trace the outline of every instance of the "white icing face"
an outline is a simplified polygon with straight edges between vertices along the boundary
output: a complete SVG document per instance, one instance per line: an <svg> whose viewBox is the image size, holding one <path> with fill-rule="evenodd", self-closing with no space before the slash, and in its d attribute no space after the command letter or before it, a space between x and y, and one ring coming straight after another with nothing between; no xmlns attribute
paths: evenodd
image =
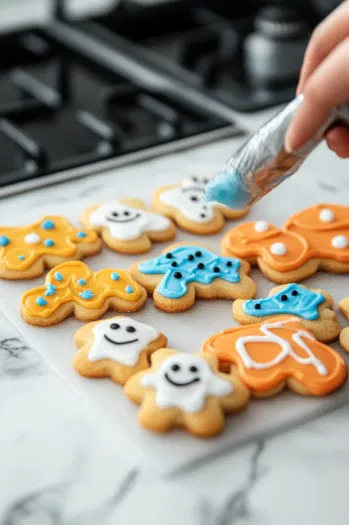
<svg viewBox="0 0 349 525"><path fill-rule="evenodd" d="M39 244L41 241L41 239L39 235L33 232L28 234L27 234L24 239L24 241L28 244L34 244L32 245Z"/></svg>
<svg viewBox="0 0 349 525"><path fill-rule="evenodd" d="M325 223L329 223L334 221L335 217L334 212L329 209L322 209L319 215L320 220Z"/></svg>
<svg viewBox="0 0 349 525"><path fill-rule="evenodd" d="M254 228L256 232L261 232L259 233L265 232L268 230L269 226L267 222L268 221L262 220L255 222Z"/></svg>
<svg viewBox="0 0 349 525"><path fill-rule="evenodd" d="M154 387L156 390L156 401L158 405L163 408L173 406L181 409L187 412L199 412L204 408L206 397L210 395L219 396L225 396L231 394L233 390L232 384L216 376L212 371L206 361L190 354L178 354L170 357L164 361L156 372L145 375L142 379L142 385L148 387Z"/></svg>
<svg viewBox="0 0 349 525"><path fill-rule="evenodd" d="M101 205L93 211L89 218L92 225L105 227L109 229L110 236L120 240L132 240L138 238L143 232L150 231L163 231L170 227L170 223L168 219L158 214L147 212L128 206L114 200L113 202L105 203Z"/></svg>
<svg viewBox="0 0 349 525"><path fill-rule="evenodd" d="M187 218L192 221L200 223L205 223L211 221L214 216L213 204L204 202L204 188L197 186L191 186L174 188L164 191L160 196L160 201L165 204L173 207L180 211Z"/></svg>
<svg viewBox="0 0 349 525"><path fill-rule="evenodd" d="M281 256L286 254L287 253L287 249L284 243L278 242L279 243L275 243L270 246L270 252L274 255L276 255Z"/></svg>
<svg viewBox="0 0 349 525"><path fill-rule="evenodd" d="M332 240L331 243L334 248L340 249L344 249L348 247L348 242L347 238L343 235L337 235L339 236L335 236Z"/></svg>
<svg viewBox="0 0 349 525"><path fill-rule="evenodd" d="M93 329L94 339L88 358L89 361L96 361L104 359L111 359L114 361L126 366L135 366L139 358L141 352L147 347L149 343L159 338L159 334L154 328L127 317L120 317L108 319L95 325Z"/></svg>

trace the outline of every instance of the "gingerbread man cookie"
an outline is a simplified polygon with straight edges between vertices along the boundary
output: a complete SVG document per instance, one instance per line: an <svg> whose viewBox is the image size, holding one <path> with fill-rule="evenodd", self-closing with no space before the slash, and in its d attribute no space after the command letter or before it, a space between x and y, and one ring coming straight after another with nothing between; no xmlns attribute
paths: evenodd
<svg viewBox="0 0 349 525"><path fill-rule="evenodd" d="M92 228L101 234L103 240L108 247L117 252L132 254L136 254L148 252L152 246L152 242L160 242L169 241L173 239L175 235L175 228L173 224L168 218L158 214L146 211L143 201L136 199L126 199L128 200L113 201L89 207L84 213L81 218L82 223L86 227Z"/></svg>
<svg viewBox="0 0 349 525"><path fill-rule="evenodd" d="M22 227L0 227L0 277L6 279L28 279L43 275L45 267L51 268L65 261L78 259L98 253L101 247L100 239L94 231L77 229L70 224L66 218L58 216L46 216L36 223Z"/></svg>
<svg viewBox="0 0 349 525"><path fill-rule="evenodd" d="M95 320L102 316L109 308L122 312L133 312L142 308L146 301L147 295L145 290L135 282L126 271L119 269L104 269L93 273L86 264L76 261L72 261L57 266L48 273L46 277L45 285L30 290L24 293L21 300L21 314L24 320L29 324L40 326L51 326L62 321L73 313L77 319L85 321Z"/></svg>
<svg viewBox="0 0 349 525"><path fill-rule="evenodd" d="M152 327L125 316L118 316L100 321L89 323L80 328L76 333L74 339L79 350L74 359L73 366L80 375L94 378L109 377L115 382L122 385L134 374L149 367L149 357L156 349L167 347L167 338Z"/></svg>
<svg viewBox="0 0 349 525"><path fill-rule="evenodd" d="M195 234L205 235L215 233L219 231L223 228L225 220L233 220L238 219L247 214L248 209L240 210L232 210L225 206L215 203L205 203L204 198L205 188L210 179L193 176L185 179L178 185L166 186L161 187L154 193L153 200L153 208L160 213L174 220L178 226L185 230Z"/></svg>
<svg viewBox="0 0 349 525"><path fill-rule="evenodd" d="M202 350L214 354L220 361L222 369L226 366L236 365L243 381L250 389L255 397L268 397L281 391L287 386L292 390L303 395L322 396L330 393L337 389L345 382L347 374L347 368L342 356L328 346L317 341L311 332L306 330L298 318L289 318L285 319L272 319L268 322L232 328L212 336L204 343Z"/></svg>
<svg viewBox="0 0 349 525"><path fill-rule="evenodd" d="M128 380L125 386L125 393L128 398L141 406L139 413L139 421L140 425L155 432L164 432L174 427L183 427L191 433L199 437L210 437L220 432L224 426L224 414L241 410L247 405L249 398L249 391L236 373L227 374L219 372L217 367L218 361L214 356L202 354L186 354L170 349L162 349L155 352L151 358L152 367L147 370L137 373Z"/></svg>
<svg viewBox="0 0 349 525"><path fill-rule="evenodd" d="M164 255L134 264L129 270L135 278L147 291L149 295L153 295L155 306L166 312L180 312L188 309L193 306L196 297L206 299L225 299L250 298L255 295L256 287L254 281L246 275L249 271L249 265L243 261L231 258L219 257L207 249L197 245L188 245L183 243L170 246L165 250Z"/></svg>
<svg viewBox="0 0 349 525"><path fill-rule="evenodd" d="M340 343L344 350L349 353L349 328L347 327L341 331L340 336ZM343 298L339 303L339 308L345 317L349 320L349 298Z"/></svg>
<svg viewBox="0 0 349 525"><path fill-rule="evenodd" d="M278 316L283 317L291 315L297 316L304 327L311 331L320 342L330 342L337 339L341 329L338 321L337 316L333 310L334 302L331 296L326 292L322 290L310 290L306 287L295 283L284 285L273 288L270 292L267 298L251 300L236 300L233 304L233 315L236 321L243 325L264 322L269 318Z"/></svg>
<svg viewBox="0 0 349 525"><path fill-rule="evenodd" d="M257 264L265 275L274 282L284 284L291 282L298 282L314 274L320 269L338 273L344 273L349 272L349 207L337 205L321 204L306 209L290 218L282 229L277 228L265 221L249 222L241 225L227 233L222 240L222 254L244 258L252 264Z"/></svg>

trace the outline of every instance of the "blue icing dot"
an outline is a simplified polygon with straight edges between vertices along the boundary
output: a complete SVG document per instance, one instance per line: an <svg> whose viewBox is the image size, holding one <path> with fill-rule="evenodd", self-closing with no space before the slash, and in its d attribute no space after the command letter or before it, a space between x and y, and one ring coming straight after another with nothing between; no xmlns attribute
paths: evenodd
<svg viewBox="0 0 349 525"><path fill-rule="evenodd" d="M133 293L133 289L129 284L125 289L126 293L130 293L129 294Z"/></svg>
<svg viewBox="0 0 349 525"><path fill-rule="evenodd" d="M55 242L51 239L46 239L44 242L44 244L46 247L50 247L54 246Z"/></svg>
<svg viewBox="0 0 349 525"><path fill-rule="evenodd" d="M240 281L239 269L241 265L239 260L231 258L221 257L218 256L208 250L194 246L181 246L166 254L144 262L138 265L139 271L145 274L165 274L159 285L158 292L167 298L176 299L184 296L187 292L187 284L191 282L195 282L207 285L211 283L215 278L219 278L231 283L236 283Z"/></svg>
<svg viewBox="0 0 349 525"><path fill-rule="evenodd" d="M57 271L58 272L55 272L54 276L57 281L63 281L63 277L61 273Z"/></svg>
<svg viewBox="0 0 349 525"><path fill-rule="evenodd" d="M50 230L55 228L55 223L51 220L47 220L43 222L41 226L42 226L42 228L46 230Z"/></svg>
<svg viewBox="0 0 349 525"><path fill-rule="evenodd" d="M10 243L10 239L6 236L2 235L0 235L0 247L4 247L8 245Z"/></svg>
<svg viewBox="0 0 349 525"><path fill-rule="evenodd" d="M117 281L120 277L118 273L116 272L112 272L111 274L111 278L113 281Z"/></svg>
<svg viewBox="0 0 349 525"><path fill-rule="evenodd" d="M243 309L246 314L256 317L281 314L286 314L297 315L307 320L315 320L319 318L318 307L326 298L320 293L309 290L297 284L292 283L288 285L283 289L271 296L263 299L246 301L243 305Z"/></svg>
<svg viewBox="0 0 349 525"><path fill-rule="evenodd" d="M86 284L87 282L85 279L81 278L77 280L77 283L82 286Z"/></svg>
<svg viewBox="0 0 349 525"><path fill-rule="evenodd" d="M55 295L56 291L56 286L52 284L47 284L46 287L45 296L48 296Z"/></svg>
<svg viewBox="0 0 349 525"><path fill-rule="evenodd" d="M81 231L77 233L76 236L80 238L85 238L87 234L85 232Z"/></svg>
<svg viewBox="0 0 349 525"><path fill-rule="evenodd" d="M40 306L45 306L47 304L47 300L40 296L39 295L36 299L36 304Z"/></svg>
<svg viewBox="0 0 349 525"><path fill-rule="evenodd" d="M88 300L94 297L94 295L92 291L90 290L86 290L84 291L79 293L79 295L82 299L87 300Z"/></svg>
<svg viewBox="0 0 349 525"><path fill-rule="evenodd" d="M20 255L19 254L18 259L21 261L25 260L25 256L24 255Z"/></svg>

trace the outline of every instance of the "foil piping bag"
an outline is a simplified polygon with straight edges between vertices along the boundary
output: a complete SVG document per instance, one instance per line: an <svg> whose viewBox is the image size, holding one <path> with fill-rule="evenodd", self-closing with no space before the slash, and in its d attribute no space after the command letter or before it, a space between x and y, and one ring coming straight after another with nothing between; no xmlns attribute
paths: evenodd
<svg viewBox="0 0 349 525"><path fill-rule="evenodd" d="M303 95L299 95L282 110L261 128L229 159L220 172L206 187L205 197L208 202L213 201L223 204L233 209L241 209L255 204L264 196L286 179L296 172L307 157L321 141L328 130L339 122L349 125L349 105L344 105L335 110L326 122L316 133L313 138L300 149L289 154L284 148L285 135L293 117L303 100Z"/></svg>

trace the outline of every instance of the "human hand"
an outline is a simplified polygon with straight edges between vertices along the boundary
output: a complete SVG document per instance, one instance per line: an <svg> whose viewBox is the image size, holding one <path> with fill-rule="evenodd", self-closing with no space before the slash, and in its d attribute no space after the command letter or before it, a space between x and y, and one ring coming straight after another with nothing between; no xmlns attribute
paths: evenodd
<svg viewBox="0 0 349 525"><path fill-rule="evenodd" d="M285 140L285 147L287 151L294 151L304 145L327 120L334 108L349 101L349 0L346 0L315 29L305 54L297 90L297 94L303 93L304 98L288 130ZM340 157L349 158L349 129L338 125L326 134L327 145Z"/></svg>

